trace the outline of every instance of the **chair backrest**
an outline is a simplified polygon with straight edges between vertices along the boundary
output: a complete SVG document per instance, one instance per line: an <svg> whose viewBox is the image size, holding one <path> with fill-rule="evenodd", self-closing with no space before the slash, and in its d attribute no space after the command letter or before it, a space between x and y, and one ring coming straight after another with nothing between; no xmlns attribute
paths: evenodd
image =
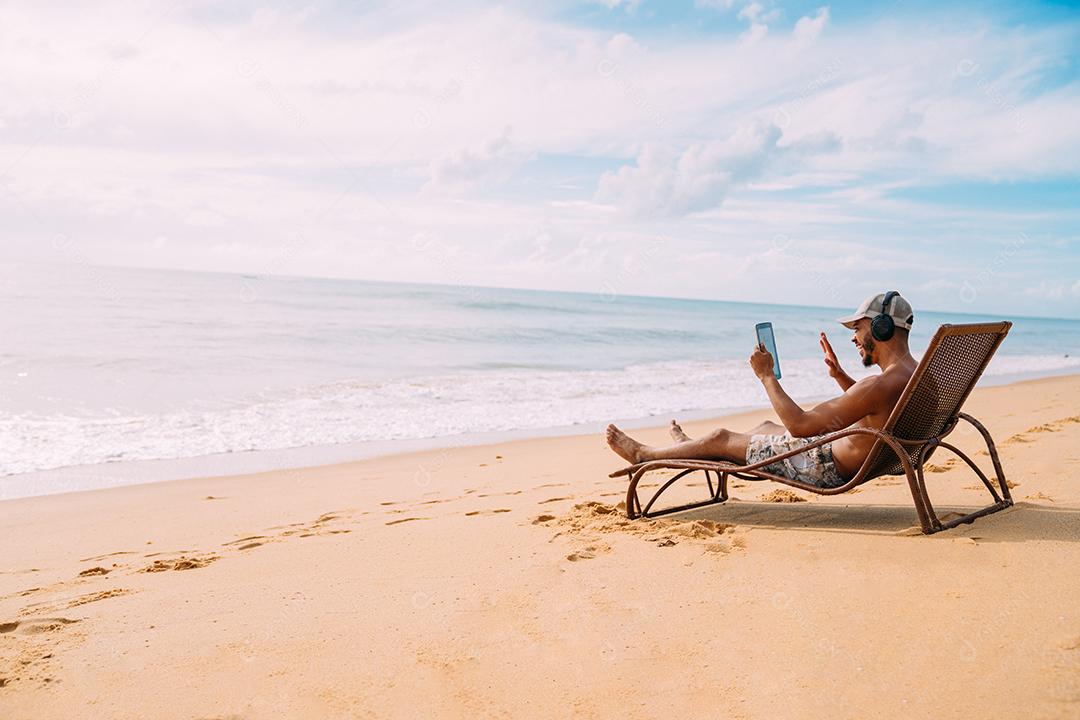
<svg viewBox="0 0 1080 720"><path fill-rule="evenodd" d="M945 325L939 327L883 429L901 440L928 440L939 435L955 422L963 404L1011 327L1011 322ZM861 472L863 481L883 475L903 475L901 461L889 446L878 440L869 454ZM913 464L922 445L905 445Z"/></svg>

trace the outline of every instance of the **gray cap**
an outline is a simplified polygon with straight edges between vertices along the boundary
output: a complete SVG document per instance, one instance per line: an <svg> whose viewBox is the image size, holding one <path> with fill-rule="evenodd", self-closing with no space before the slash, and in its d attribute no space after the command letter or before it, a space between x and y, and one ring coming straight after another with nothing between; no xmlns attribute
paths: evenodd
<svg viewBox="0 0 1080 720"><path fill-rule="evenodd" d="M881 313L884 300L886 293L880 293L864 300L853 314L836 320L850 329L854 329L857 320L864 317L871 319ZM897 293L891 300L888 314L892 317L896 327L910 329L913 322L913 311L909 302Z"/></svg>

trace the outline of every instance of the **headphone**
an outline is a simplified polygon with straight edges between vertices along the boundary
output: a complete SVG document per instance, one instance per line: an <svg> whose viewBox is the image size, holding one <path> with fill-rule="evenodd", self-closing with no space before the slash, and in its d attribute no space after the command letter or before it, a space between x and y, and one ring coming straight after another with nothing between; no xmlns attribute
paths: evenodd
<svg viewBox="0 0 1080 720"><path fill-rule="evenodd" d="M896 291L887 291L883 299L881 312L871 320L871 331L872 335L876 340L884 342L889 340L893 337L895 330L895 323L892 317L888 314L890 305L894 297L900 294Z"/></svg>

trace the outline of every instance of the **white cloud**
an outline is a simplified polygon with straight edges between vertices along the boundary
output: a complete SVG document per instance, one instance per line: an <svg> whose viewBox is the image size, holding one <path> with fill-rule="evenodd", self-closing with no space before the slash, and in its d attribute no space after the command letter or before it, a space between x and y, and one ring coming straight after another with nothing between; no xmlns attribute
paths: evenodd
<svg viewBox="0 0 1080 720"><path fill-rule="evenodd" d="M345 11L335 4L308 4L301 13L180 4L172 12L125 3L0 5L0 65L0 211L5 217L2 256L229 269L265 266L265 254L291 242L290 272L484 282L594 288L597 265L645 250L657 232L674 238L648 277L635 278L641 292L717 293L679 267L682 253L728 261L784 232L836 260L859 254L867 237L909 248L918 261L902 268L935 292L933 237L962 246L1024 230L1039 238L1076 237L1077 212L1053 207L1037 213L897 200L898 189L948 183L1074 178L1080 146L1080 82L1061 71L1073 48L1078 24L1002 27L984 19L937 25L899 12L886 23L849 23L826 7L797 20L793 32L777 32L773 4L700 0L742 15L751 35L652 32L644 25L634 35L527 14L515 2L496 9L408 4L408 10ZM1024 256L1024 271L991 294L1034 304L1022 291L1045 276L1048 288L1071 288L1064 249ZM411 251L410 237L436 228L447 244L442 263ZM760 274L723 290L726 297L757 297ZM794 302L815 289L796 277L784 290ZM51 241L60 233L71 237L77 258ZM532 235L511 233L517 227L542 228ZM603 236L615 245L582 242ZM169 237L161 248L145 240Z"/></svg>
<svg viewBox="0 0 1080 720"><path fill-rule="evenodd" d="M491 138L474 148L462 148L443 155L430 163L430 178L423 188L422 192L438 192L459 193L469 191L489 183L504 181L521 165L527 160L526 156L516 149L511 138L511 128L507 127L499 136Z"/></svg>
<svg viewBox="0 0 1080 720"><path fill-rule="evenodd" d="M634 13L641 4L643 0L589 0L589 2L605 6L609 9L613 9L621 7L630 13Z"/></svg>
<svg viewBox="0 0 1080 720"><path fill-rule="evenodd" d="M813 17L807 16L801 17L796 23L793 32L796 39L803 44L807 44L814 41L821 33L830 18L829 7L825 6L818 9L816 13Z"/></svg>
<svg viewBox="0 0 1080 720"><path fill-rule="evenodd" d="M750 2L743 7L738 13L738 18L746 20L751 23L755 23L763 13L764 8L759 2Z"/></svg>
<svg viewBox="0 0 1080 720"><path fill-rule="evenodd" d="M751 45L756 44L762 40L768 33L768 26L763 23L754 22L750 26L740 37L746 45Z"/></svg>
<svg viewBox="0 0 1080 720"><path fill-rule="evenodd" d="M616 171L605 173L599 181L598 199L614 202L634 216L663 216L680 215L713 207L719 204L733 188L760 175L769 159L776 151L781 132L776 126L756 123L740 129L726 140L692 145L679 154L656 144L648 144L639 155L634 166L625 166Z"/></svg>
<svg viewBox="0 0 1080 720"><path fill-rule="evenodd" d="M1070 302L1075 298L1080 298L1080 280L1070 281L1041 282L1036 285L1025 288L1024 294L1039 300L1058 301L1065 300ZM1042 315L1055 317L1063 315L1067 309L1061 308L1056 310L1043 306Z"/></svg>

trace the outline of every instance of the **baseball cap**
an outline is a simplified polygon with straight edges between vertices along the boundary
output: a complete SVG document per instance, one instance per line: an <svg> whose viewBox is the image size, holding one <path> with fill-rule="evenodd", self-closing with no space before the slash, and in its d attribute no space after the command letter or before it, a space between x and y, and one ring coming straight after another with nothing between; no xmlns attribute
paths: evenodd
<svg viewBox="0 0 1080 720"><path fill-rule="evenodd" d="M872 319L881 313L884 300L886 293L879 293L864 300L853 314L836 320L850 329L854 329L857 320L864 317ZM891 299L888 314L892 317L896 327L910 329L914 320L912 307L908 301L898 294Z"/></svg>

